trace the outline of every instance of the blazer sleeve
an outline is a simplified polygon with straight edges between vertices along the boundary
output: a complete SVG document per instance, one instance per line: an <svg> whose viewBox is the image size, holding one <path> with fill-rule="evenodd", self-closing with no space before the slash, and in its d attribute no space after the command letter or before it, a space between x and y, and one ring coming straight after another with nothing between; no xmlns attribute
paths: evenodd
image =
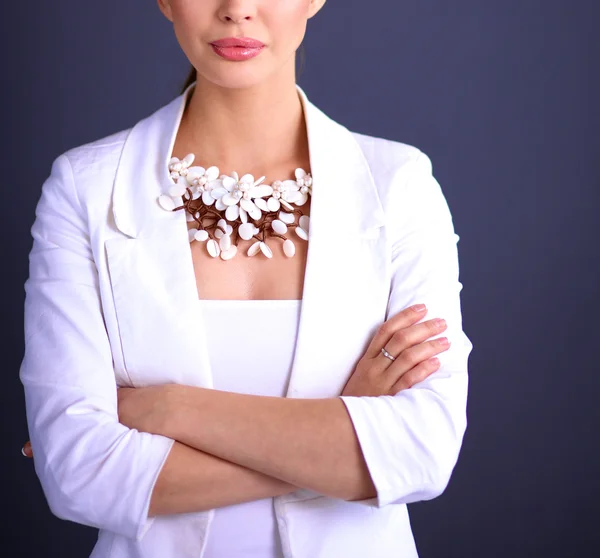
<svg viewBox="0 0 600 558"><path fill-rule="evenodd" d="M409 164L408 177L393 186L390 199L395 222L389 224L394 236L391 255L392 273L387 318L414 304L425 303L428 310L422 321L440 317L447 321L447 331L434 337L447 336L451 343L450 349L438 355L441 367L425 380L393 396L388 395L376 397L340 396L348 410L377 493L377 497L357 502L376 507L433 499L444 491L457 461L467 423L466 414L468 383L467 366L472 343L463 331L460 303L460 290L457 244L460 237L455 233L450 211L439 184L432 174L432 165L428 156L421 152Z"/></svg>
<svg viewBox="0 0 600 558"><path fill-rule="evenodd" d="M32 230L33 245L29 258L29 276L25 284L25 352L20 371L20 378L24 387L27 419L34 456L34 466L51 511L60 518L117 533L140 540L155 519L147 517L153 486L175 440L131 429L119 423L117 411L117 388L113 367L111 350L103 319L97 270L92 253L86 218L78 200L69 159L64 153L53 162L51 173L43 185Z"/></svg>

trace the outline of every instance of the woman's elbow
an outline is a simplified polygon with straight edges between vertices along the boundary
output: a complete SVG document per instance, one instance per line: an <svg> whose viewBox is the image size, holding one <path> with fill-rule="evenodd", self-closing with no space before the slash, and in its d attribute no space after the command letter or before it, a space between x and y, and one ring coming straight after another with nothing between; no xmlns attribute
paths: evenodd
<svg viewBox="0 0 600 558"><path fill-rule="evenodd" d="M455 429L443 442L439 441L429 452L429 461L427 475L429 482L424 484L424 493L420 499L423 500L431 500L441 495L446 489L449 483L458 460L465 428L461 428Z"/></svg>

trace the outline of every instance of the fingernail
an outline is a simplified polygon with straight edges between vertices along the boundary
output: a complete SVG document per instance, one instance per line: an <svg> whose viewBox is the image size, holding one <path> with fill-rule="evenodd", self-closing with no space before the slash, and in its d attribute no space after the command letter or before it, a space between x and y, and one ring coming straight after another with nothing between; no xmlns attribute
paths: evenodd
<svg viewBox="0 0 600 558"><path fill-rule="evenodd" d="M418 304L413 306L413 310L417 312L421 312L425 310L425 308L426 308L424 304Z"/></svg>

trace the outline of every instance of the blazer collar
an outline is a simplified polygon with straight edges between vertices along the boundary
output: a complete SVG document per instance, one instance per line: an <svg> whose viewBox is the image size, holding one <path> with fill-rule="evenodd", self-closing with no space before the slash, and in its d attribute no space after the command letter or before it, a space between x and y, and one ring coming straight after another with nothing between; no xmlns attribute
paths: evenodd
<svg viewBox="0 0 600 558"><path fill-rule="evenodd" d="M309 146L310 170L314 184L311 205L311 228L323 220L336 220L341 234L362 237L373 237L378 235L377 229L384 225L384 214L376 186L367 161L360 146L351 131L329 117L311 102L301 87L296 85L303 106ZM172 183L167 170L176 137L187 101L195 84L191 84L183 93L148 117L138 122L130 131L123 148L116 173L112 201L113 214L116 226L120 231L134 239L143 232L145 225L150 226L158 208L157 197L168 190Z"/></svg>

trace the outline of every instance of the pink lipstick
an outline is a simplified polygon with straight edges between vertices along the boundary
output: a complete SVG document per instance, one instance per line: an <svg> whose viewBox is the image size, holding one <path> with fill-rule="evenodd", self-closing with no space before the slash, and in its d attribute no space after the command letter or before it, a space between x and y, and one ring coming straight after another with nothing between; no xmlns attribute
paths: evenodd
<svg viewBox="0 0 600 558"><path fill-rule="evenodd" d="M220 56L228 60L235 61L240 61L249 59L258 55L266 45L257 40L245 37L229 37L222 39L216 40L210 43L214 51Z"/></svg>

